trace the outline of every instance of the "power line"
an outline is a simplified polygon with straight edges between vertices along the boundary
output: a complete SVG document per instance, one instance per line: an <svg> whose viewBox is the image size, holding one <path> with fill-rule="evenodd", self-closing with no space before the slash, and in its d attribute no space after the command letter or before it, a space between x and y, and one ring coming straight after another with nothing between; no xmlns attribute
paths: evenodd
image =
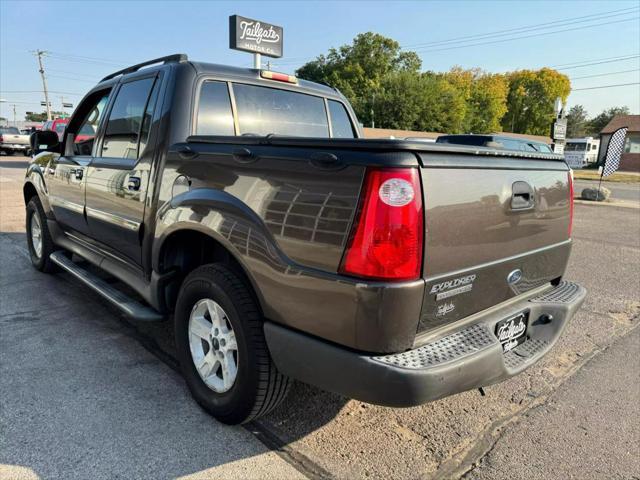
<svg viewBox="0 0 640 480"><path fill-rule="evenodd" d="M597 89L610 88L635 85L640 85L640 82L632 82L634 83L616 84L606 85L591 87L582 88L576 89L572 89L572 92L578 91L589 90Z"/></svg>
<svg viewBox="0 0 640 480"><path fill-rule="evenodd" d="M635 56L631 56L624 58L615 59L604 61L586 63L569 67L559 68L556 70L568 70L576 68L581 68L596 65L604 64L609 63L613 63L625 61L640 57L640 55L633 55Z"/></svg>
<svg viewBox="0 0 640 480"><path fill-rule="evenodd" d="M98 83L98 79L94 80L83 79L71 77L55 75L48 75L49 78L58 78L83 82L92 83Z"/></svg>
<svg viewBox="0 0 640 480"><path fill-rule="evenodd" d="M599 74L589 75L577 77L571 77L571 80L575 80L588 78L592 78L620 74L634 72L640 72L640 69L633 69L629 70L626 70L614 72L603 73Z"/></svg>
<svg viewBox="0 0 640 480"><path fill-rule="evenodd" d="M625 19L582 26L565 29L551 31L503 39L484 42L479 42L463 45L440 48L415 49L414 52L427 52L431 53L463 48L507 42L517 40L542 36L572 31L579 30L589 27L593 27L602 26L638 20L640 17L633 17L631 18Z"/></svg>
<svg viewBox="0 0 640 480"><path fill-rule="evenodd" d="M97 78L94 74L90 74L80 73L75 72L66 70L61 70L48 68L48 72L53 72L72 75L79 76L87 77L93 79Z"/></svg>
<svg viewBox="0 0 640 480"><path fill-rule="evenodd" d="M515 33L524 33L530 31L540 30L563 26L563 24L576 24L589 22L605 18L609 18L628 14L639 8L637 7L633 7L623 9L615 10L566 19L520 27L479 34L470 35L443 40L430 42L413 44L401 46L402 49L417 47L435 46L445 44L467 42L476 40L509 35Z"/></svg>
<svg viewBox="0 0 640 480"><path fill-rule="evenodd" d="M40 93L43 91L39 90L0 90L0 93L10 93L14 94L33 93ZM71 95L80 96L85 95L83 94L59 91L51 90L50 90L47 92L57 94Z"/></svg>
<svg viewBox="0 0 640 480"><path fill-rule="evenodd" d="M82 56L57 52L49 52L52 59L80 63L96 64L101 65L109 66L122 67L123 65L118 62L110 60L102 59L94 57Z"/></svg>
<svg viewBox="0 0 640 480"><path fill-rule="evenodd" d="M584 60L571 62L563 64L550 65L550 68L566 67L570 67L576 65L582 64L588 62L595 62L622 59L634 58L640 55L634 53L632 54L624 55L620 56L608 57L592 59L586 59Z"/></svg>

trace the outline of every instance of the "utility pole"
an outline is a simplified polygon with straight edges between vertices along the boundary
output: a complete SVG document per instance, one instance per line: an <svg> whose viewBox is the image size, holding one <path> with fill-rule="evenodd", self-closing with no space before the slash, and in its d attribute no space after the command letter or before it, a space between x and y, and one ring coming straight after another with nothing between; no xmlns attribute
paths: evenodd
<svg viewBox="0 0 640 480"><path fill-rule="evenodd" d="M16 117L16 104L13 104L13 120L14 126L17 126Z"/></svg>
<svg viewBox="0 0 640 480"><path fill-rule="evenodd" d="M42 78L45 100L47 115L47 120L52 120L51 110L50 105L47 86L45 73L42 58L48 52L37 49L33 54L37 56L39 65L39 71Z"/></svg>

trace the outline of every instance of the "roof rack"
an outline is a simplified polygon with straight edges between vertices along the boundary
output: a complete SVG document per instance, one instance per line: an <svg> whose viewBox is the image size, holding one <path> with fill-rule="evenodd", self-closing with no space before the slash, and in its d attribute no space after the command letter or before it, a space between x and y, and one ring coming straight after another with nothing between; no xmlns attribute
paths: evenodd
<svg viewBox="0 0 640 480"><path fill-rule="evenodd" d="M101 82L111 79L120 75L123 75L137 71L143 67L159 63L165 64L170 63L179 63L184 62L188 60L188 56L185 54L173 54L144 62L131 66L108 75L101 80Z"/></svg>

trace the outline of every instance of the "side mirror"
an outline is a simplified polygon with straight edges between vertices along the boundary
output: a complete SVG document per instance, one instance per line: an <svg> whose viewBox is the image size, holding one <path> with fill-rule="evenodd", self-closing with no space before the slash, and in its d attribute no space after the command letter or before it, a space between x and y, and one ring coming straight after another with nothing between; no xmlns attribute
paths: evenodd
<svg viewBox="0 0 640 480"><path fill-rule="evenodd" d="M36 131L30 135L30 145L34 156L44 151L56 153L60 153L60 143L57 133L52 131L45 130L41 131Z"/></svg>

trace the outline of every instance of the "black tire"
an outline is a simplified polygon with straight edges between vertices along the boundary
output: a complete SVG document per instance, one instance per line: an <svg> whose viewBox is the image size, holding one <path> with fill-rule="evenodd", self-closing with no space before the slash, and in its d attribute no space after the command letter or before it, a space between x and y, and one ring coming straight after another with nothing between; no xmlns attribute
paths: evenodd
<svg viewBox="0 0 640 480"><path fill-rule="evenodd" d="M37 197L33 197L28 203L26 209L26 222L27 242L32 264L38 270L47 273L52 273L58 270L56 266L49 257L57 248L54 244L47 226L46 219L42 205ZM42 253L38 255L33 244L32 236L31 219L33 215L38 215L38 219L41 227Z"/></svg>
<svg viewBox="0 0 640 480"><path fill-rule="evenodd" d="M218 420L227 424L238 424L248 422L269 412L283 400L288 392L291 381L277 370L271 359L263 332L263 318L252 295L247 287L230 269L220 264L210 264L199 267L187 276L181 287L176 306L174 321L177 352L183 375L192 394L198 403ZM234 331L237 345L238 366L236 379L232 387L224 393L215 392L206 385L196 369L191 355L188 332L189 320L192 309L199 301L207 298L215 301L223 308Z"/></svg>

